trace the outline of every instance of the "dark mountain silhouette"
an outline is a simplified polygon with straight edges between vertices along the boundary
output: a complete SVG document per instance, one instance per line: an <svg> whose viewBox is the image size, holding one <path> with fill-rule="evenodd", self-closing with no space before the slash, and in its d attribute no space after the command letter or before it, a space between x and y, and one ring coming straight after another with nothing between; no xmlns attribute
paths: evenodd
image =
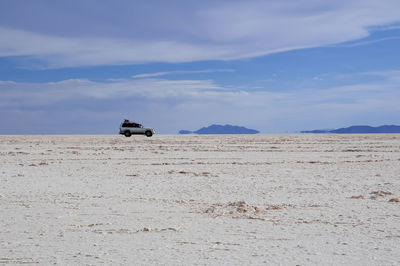
<svg viewBox="0 0 400 266"><path fill-rule="evenodd" d="M225 125L212 125L208 127L204 127L196 131L181 130L180 129L179 134L256 134L260 132L258 131L253 129L249 129L244 127L239 126L227 125L229 124Z"/></svg>
<svg viewBox="0 0 400 266"><path fill-rule="evenodd" d="M400 133L400 126L392 125L385 125L377 127L365 126L366 125L362 125L358 126L351 126L346 128L342 128L331 130L317 130L305 131L301 131L301 133L327 133L346 134L352 134L373 133Z"/></svg>

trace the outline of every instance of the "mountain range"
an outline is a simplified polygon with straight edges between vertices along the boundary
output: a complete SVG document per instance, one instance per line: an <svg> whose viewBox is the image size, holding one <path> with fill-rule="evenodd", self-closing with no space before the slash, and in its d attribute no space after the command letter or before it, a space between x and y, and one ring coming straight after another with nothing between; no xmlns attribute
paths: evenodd
<svg viewBox="0 0 400 266"><path fill-rule="evenodd" d="M181 130L180 129L179 134L256 134L260 132L258 130L250 129L240 126L228 125L230 124L222 125L217 125L213 124L213 125L206 127L204 127L198 130L194 131L185 130Z"/></svg>
<svg viewBox="0 0 400 266"><path fill-rule="evenodd" d="M305 131L301 131L301 133L326 133L345 134L352 134L373 133L400 133L400 126L394 125L386 125L375 127L368 126L364 125L361 125L357 126L353 126L331 130L317 130Z"/></svg>

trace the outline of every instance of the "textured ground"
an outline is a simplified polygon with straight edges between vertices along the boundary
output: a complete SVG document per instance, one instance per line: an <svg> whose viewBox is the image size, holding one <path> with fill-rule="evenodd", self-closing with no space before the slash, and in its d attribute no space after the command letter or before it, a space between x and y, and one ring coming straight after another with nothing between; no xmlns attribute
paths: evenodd
<svg viewBox="0 0 400 266"><path fill-rule="evenodd" d="M396 265L400 260L400 203L396 202L400 196L400 134L386 135L254 135L166 136L156 135L151 138L140 136L128 138L121 136L0 136L0 264L53 264L72 265L165 264L169 265L188 264L246 265L267 263L271 265L328 265L335 264L358 265Z"/></svg>

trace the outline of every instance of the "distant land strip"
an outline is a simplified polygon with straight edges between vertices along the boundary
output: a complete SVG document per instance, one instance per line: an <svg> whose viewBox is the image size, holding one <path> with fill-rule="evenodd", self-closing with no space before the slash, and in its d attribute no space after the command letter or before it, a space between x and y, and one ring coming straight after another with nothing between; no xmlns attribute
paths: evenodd
<svg viewBox="0 0 400 266"><path fill-rule="evenodd" d="M301 133L305 133L322 134L326 133L343 134L357 134L378 133L400 133L400 126L394 125L386 125L375 127L363 125L359 125L357 126L353 126L331 130L319 130L301 131Z"/></svg>

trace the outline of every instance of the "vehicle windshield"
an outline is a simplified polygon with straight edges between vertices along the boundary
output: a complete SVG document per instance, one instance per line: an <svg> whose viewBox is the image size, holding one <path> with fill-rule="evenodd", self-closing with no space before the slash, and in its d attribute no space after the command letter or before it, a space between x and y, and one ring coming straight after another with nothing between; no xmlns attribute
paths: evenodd
<svg viewBox="0 0 400 266"><path fill-rule="evenodd" d="M123 122L122 127L129 127L140 128L144 127L140 124L134 123L124 123Z"/></svg>

